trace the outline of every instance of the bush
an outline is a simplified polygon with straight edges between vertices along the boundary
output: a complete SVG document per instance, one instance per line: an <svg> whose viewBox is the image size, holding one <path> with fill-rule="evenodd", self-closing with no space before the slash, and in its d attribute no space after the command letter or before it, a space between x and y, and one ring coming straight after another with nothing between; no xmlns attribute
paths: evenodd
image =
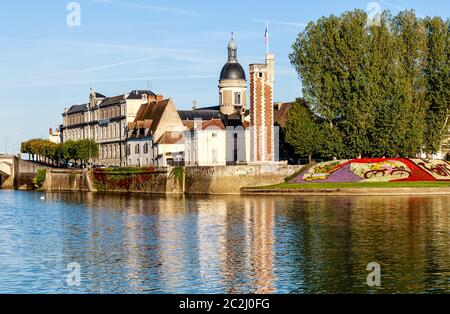
<svg viewBox="0 0 450 314"><path fill-rule="evenodd" d="M45 169L39 169L37 172L37 174L33 179L32 181L34 186L36 190L40 190L42 187L44 183L46 178L46 174L47 170Z"/></svg>

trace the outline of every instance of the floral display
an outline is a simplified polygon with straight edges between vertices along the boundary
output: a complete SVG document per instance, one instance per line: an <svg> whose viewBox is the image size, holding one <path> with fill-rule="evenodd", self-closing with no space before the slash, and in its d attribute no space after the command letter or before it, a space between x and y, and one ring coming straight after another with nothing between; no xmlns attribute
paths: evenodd
<svg viewBox="0 0 450 314"><path fill-rule="evenodd" d="M444 161L440 160L415 159L411 159L411 161L421 169L430 175L435 179L441 181L445 181L449 180L450 182L450 164Z"/></svg>
<svg viewBox="0 0 450 314"><path fill-rule="evenodd" d="M342 160L340 161L331 161L318 164L314 166L308 171L303 176L303 180L306 181L323 181L329 178L332 173L338 170L341 166L347 162L347 160Z"/></svg>
<svg viewBox="0 0 450 314"><path fill-rule="evenodd" d="M379 182L386 182L409 178L411 172L409 168L402 162L398 160L393 160L389 159L374 163L370 162L352 162L350 168L351 172L362 178L364 181Z"/></svg>
<svg viewBox="0 0 450 314"><path fill-rule="evenodd" d="M289 182L294 183L333 182L381 182L424 181L441 181L450 180L450 164L444 161L438 160L411 159L403 158L372 158L370 159L358 159L331 161L317 164L302 173Z"/></svg>

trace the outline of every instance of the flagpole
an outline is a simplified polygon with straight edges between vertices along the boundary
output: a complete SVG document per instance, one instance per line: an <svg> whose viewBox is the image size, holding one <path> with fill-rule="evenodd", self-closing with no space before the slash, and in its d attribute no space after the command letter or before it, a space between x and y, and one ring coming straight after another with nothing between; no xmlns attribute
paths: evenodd
<svg viewBox="0 0 450 314"><path fill-rule="evenodd" d="M268 21L266 21L266 54L270 53L269 52L269 32Z"/></svg>

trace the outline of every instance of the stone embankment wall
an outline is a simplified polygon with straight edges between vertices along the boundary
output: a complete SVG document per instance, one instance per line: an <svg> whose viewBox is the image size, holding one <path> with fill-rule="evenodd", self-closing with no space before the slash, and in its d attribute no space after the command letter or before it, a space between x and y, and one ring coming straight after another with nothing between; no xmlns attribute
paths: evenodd
<svg viewBox="0 0 450 314"><path fill-rule="evenodd" d="M45 169L50 170L50 168L36 163L23 160L19 159L17 169L16 176L17 174L16 181L15 185L17 189L22 190L30 190L34 188L33 182L32 181L35 176L40 169Z"/></svg>
<svg viewBox="0 0 450 314"><path fill-rule="evenodd" d="M102 176L97 172L62 170L55 169L47 172L46 180L43 186L43 190L50 191L92 191L111 192L169 194L240 194L241 188L252 186L265 186L280 183L288 176L301 169L301 166L294 166L283 164L262 164L260 165L246 165L205 167L183 167L181 173L177 167L168 167L149 172L144 171L139 173L122 171Z"/></svg>
<svg viewBox="0 0 450 314"><path fill-rule="evenodd" d="M47 170L46 177L45 181L42 187L42 190L49 191L80 191L82 192L93 191L92 186L89 181L91 180L90 174L86 171L77 170L55 169Z"/></svg>
<svg viewBox="0 0 450 314"><path fill-rule="evenodd" d="M182 173L179 178L174 176L174 169L177 167L164 167L164 168L144 170L145 168L139 171L133 170L128 171L125 169L121 169L109 171L94 171L92 175L94 185L98 191L109 192L120 192L166 194L184 194L184 179Z"/></svg>
<svg viewBox="0 0 450 314"><path fill-rule="evenodd" d="M283 182L284 178L300 170L302 166L282 164L259 164L255 165L236 165L232 166L200 167L185 167L185 194L239 194L242 187L251 187L272 185Z"/></svg>

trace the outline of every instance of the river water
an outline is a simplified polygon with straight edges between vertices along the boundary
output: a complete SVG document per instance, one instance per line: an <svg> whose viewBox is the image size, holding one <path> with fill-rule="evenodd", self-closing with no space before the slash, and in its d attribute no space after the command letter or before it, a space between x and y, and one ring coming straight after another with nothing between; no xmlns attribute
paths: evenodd
<svg viewBox="0 0 450 314"><path fill-rule="evenodd" d="M259 196L166 196L60 193L47 194L34 192L0 191L0 293L398 293L450 293L450 196L355 197ZM366 279L371 271L366 269L371 261L380 264L381 286L369 287Z"/></svg>

